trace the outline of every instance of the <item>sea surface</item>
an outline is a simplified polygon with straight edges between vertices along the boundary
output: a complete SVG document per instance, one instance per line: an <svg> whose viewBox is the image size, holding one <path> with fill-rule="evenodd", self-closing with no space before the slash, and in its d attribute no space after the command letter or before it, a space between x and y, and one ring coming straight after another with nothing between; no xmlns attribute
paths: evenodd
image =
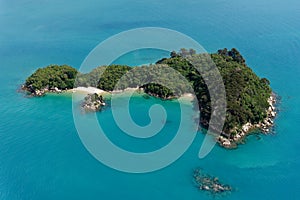
<svg viewBox="0 0 300 200"><path fill-rule="evenodd" d="M296 0L281 1L277 0L176 0L142 0L111 0L65 1L53 0L0 0L0 136L0 199L9 200L72 199L141 199L145 200L160 199L182 200L213 199L213 197L197 189L194 185L192 175L195 168L200 167L235 188L229 196L216 198L237 200L244 199L300 199L300 133L299 129L300 97L300 1ZM237 48L244 56L248 64L259 76L268 78L274 91L280 96L279 113L273 135L249 136L246 145L239 146L237 150L226 150L216 146L210 154L203 159L198 159L198 152L203 139L203 134L199 133L194 142L185 154L170 166L155 172L144 174L130 174L117 171L106 166L95 159L85 148L79 138L74 124L72 112L72 97L68 95L49 95L43 98L25 98L23 93L16 92L26 78L38 68L52 64L68 64L78 68L92 49L107 38L122 31L143 27L161 27L175 30L190 36L198 42L209 52L215 52L221 48ZM124 149L141 152L159 148L168 142L168 137L155 141L138 143L123 135L112 121L105 122L110 114L109 108L96 115L106 129L111 140ZM134 66L153 62L169 54L164 51L148 50L144 51L137 51L121 57L114 62ZM134 98L135 105L131 113L140 125L146 125L149 121L146 109L155 103L162 105L174 112L172 103L152 98L148 99ZM167 129L171 134L178 128L177 119L174 113L168 118Z"/></svg>

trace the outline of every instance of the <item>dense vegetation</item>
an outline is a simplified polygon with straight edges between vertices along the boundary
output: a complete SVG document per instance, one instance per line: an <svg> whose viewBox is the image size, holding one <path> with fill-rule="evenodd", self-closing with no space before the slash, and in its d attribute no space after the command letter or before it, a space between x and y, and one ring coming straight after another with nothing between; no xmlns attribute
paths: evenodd
<svg viewBox="0 0 300 200"><path fill-rule="evenodd" d="M233 54L230 53L226 54L213 54L212 58L219 70L222 76L225 85L227 102L227 109L225 127L225 132L229 131L234 127L242 125L248 122L257 123L265 119L267 114L266 111L268 109L269 105L267 101L271 94L270 82L265 78L260 79L250 68L246 66L243 58L239 54Z"/></svg>
<svg viewBox="0 0 300 200"><path fill-rule="evenodd" d="M73 88L74 86L88 86L97 87L106 91L111 91L115 89L124 89L130 87L138 87L143 88L146 93L160 97L165 99L182 95L185 92L189 92L193 89L197 97L200 110L200 122L204 129L208 127L211 114L211 99L208 88L203 77L203 73L200 74L190 62L195 60L211 78L215 78L215 74L210 71L212 59L221 75L224 82L226 92L227 104L226 119L223 131L227 133L235 134L231 131L236 127L241 128L242 125L248 122L257 123L263 120L266 116L266 111L269 105L267 100L271 93L270 82L264 78L261 79L246 65L245 60L239 52L235 49L229 50L225 49L221 50L214 54L198 54L193 50L181 49L180 53L172 52L170 58L165 58L159 61L154 65L131 68L133 67L119 65L101 66L86 74L79 74L77 70L67 66L60 66L54 65L38 70L26 80L25 86L37 89L56 87L60 89ZM173 73L174 70L180 73ZM75 76L78 75L75 83Z"/></svg>
<svg viewBox="0 0 300 200"><path fill-rule="evenodd" d="M226 119L223 131L226 133L231 133L232 129L236 127L241 128L242 125L248 122L257 123L266 118L266 110L268 109L269 105L267 101L271 94L271 89L269 85L270 82L265 78L260 79L245 63L244 59L239 52L235 48L229 51L226 49L217 51L219 53L211 54L210 56L215 64L221 75L225 86L227 105ZM208 123L211 115L211 105L209 92L204 80L200 73L192 66L188 60L193 60L193 56L197 56L197 60L201 62L201 66L209 68L210 64L203 53L202 57L183 50L178 54L173 52L171 58L159 60L158 63L166 64L177 70L187 78L193 85L194 90L199 102L200 110L200 120L203 127L207 128ZM183 56L191 56L187 59L183 58Z"/></svg>
<svg viewBox="0 0 300 200"><path fill-rule="evenodd" d="M163 98L168 98L182 95L184 91L191 91L191 88L187 87L184 77L178 74L178 72L174 73L174 70L164 65L156 65L136 67L132 67L121 65L112 65L108 66L101 66L95 69L87 74L79 74L76 83L77 86L96 87L106 91L121 90L128 88L135 88L139 87L144 89L146 93ZM165 84L165 86L158 84L157 83Z"/></svg>
<svg viewBox="0 0 300 200"><path fill-rule="evenodd" d="M79 74L76 83L77 86L94 87L100 88L106 91L113 91L115 86L121 77L127 73L128 71L132 69L131 67L122 65L111 65L109 66L101 66L96 68L89 73L85 74Z"/></svg>
<svg viewBox="0 0 300 200"><path fill-rule="evenodd" d="M77 74L77 70L69 66L65 65L60 66L56 65L50 65L50 66L43 68L38 69L38 70L29 77L27 79L25 83L25 87L33 91L37 90L57 88L63 90L69 88L73 88Z"/></svg>

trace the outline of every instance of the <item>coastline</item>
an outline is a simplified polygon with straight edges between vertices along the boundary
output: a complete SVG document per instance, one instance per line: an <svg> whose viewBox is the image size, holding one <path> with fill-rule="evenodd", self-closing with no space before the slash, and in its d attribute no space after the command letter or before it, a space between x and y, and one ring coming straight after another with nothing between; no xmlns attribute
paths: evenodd
<svg viewBox="0 0 300 200"><path fill-rule="evenodd" d="M143 91L143 89L138 87L134 88L129 87L127 88L126 88L122 90L115 90L108 92L112 94L117 94L127 92L133 92L138 90L139 91Z"/></svg>
<svg viewBox="0 0 300 200"><path fill-rule="evenodd" d="M22 84L21 90L28 92L31 96L36 97L40 97L44 96L49 93L54 93L58 94L67 93L74 93L89 94L93 94L95 93L100 95L104 95L110 93L103 90L93 87L78 87L70 89L63 90L57 89L59 88L47 89L47 88L39 90L33 90L30 88L28 88L23 85Z"/></svg>
<svg viewBox="0 0 300 200"><path fill-rule="evenodd" d="M270 97L268 99L269 106L267 110L266 109L267 116L263 121L259 123L253 124L249 122L245 124L239 130L237 127L230 132L236 132L235 136L233 137L229 137L228 139L228 135L222 134L216 138L217 141L220 146L225 148L228 149L233 149L237 148L239 144L243 143L243 142L245 138L256 130L258 130L262 133L265 134L269 134L271 131L271 129L274 125L274 119L276 118L277 114L276 108L275 105L277 101L276 94L272 93Z"/></svg>
<svg viewBox="0 0 300 200"><path fill-rule="evenodd" d="M144 89L139 87L133 88L129 87L122 90L116 90L109 92L103 91L104 93L111 94L122 94L131 93L136 91L140 93L148 95L153 97L158 98L162 100L171 100L176 99L181 101L182 102L190 102L194 100L195 98L195 96L191 93L185 93L178 97L168 98L163 98L156 95L149 94L144 92Z"/></svg>
<svg viewBox="0 0 300 200"><path fill-rule="evenodd" d="M90 94L94 94L95 93L99 95L103 95L109 93L105 91L94 87L75 87L77 88L70 89L65 91L65 92L74 93Z"/></svg>

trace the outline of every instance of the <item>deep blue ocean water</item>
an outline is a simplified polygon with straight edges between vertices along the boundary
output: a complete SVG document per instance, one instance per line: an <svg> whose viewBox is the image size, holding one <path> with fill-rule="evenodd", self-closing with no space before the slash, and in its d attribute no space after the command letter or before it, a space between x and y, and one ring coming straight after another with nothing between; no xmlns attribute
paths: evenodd
<svg viewBox="0 0 300 200"><path fill-rule="evenodd" d="M91 0L87 1L29 0L16 1L0 0L0 89L0 199L18 200L53 199L173 199L211 199L212 197L196 189L192 181L193 168L200 167L236 188L234 192L223 199L300 199L300 157L299 152L300 138L298 126L300 122L299 112L300 62L300 2L296 0L281 1L277 0L228 1L220 0L202 0L170 1L146 0L142 1L132 0L125 1L115 0L107 1ZM128 174L116 171L105 166L93 158L83 146L77 134L72 115L72 97L65 95L51 95L44 98L24 98L23 94L17 92L18 88L30 74L39 67L51 64L68 64L78 68L89 52L100 42L113 35L129 29L149 26L170 28L188 35L196 40L209 52L214 52L221 48L235 47L241 51L248 63L259 76L268 78L274 91L281 96L281 100L274 135L262 136L259 140L254 136L249 137L246 145L242 145L236 150L230 151L217 147L205 158L200 160L197 156L204 135L199 134L191 147L180 159L165 169L147 174ZM135 65L154 62L162 57L167 56L165 52L149 50L146 54L137 52L119 59L116 63ZM112 134L112 140L124 148L133 144L126 137ZM135 114L142 124L148 122L149 118L140 119L141 111L137 109ZM151 98L144 104L165 103ZM177 127L176 123L169 123L170 129ZM146 149L151 149L150 144L142 143ZM167 141L158 141L157 148ZM104 112L99 119L109 113ZM136 101L146 101L141 98Z"/></svg>

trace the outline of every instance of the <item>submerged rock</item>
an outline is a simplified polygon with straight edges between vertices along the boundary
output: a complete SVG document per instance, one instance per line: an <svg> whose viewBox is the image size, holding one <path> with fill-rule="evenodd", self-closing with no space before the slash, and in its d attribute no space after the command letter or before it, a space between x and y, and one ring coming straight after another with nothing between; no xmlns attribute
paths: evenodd
<svg viewBox="0 0 300 200"><path fill-rule="evenodd" d="M201 169L197 169L194 171L194 175L193 175L196 186L201 190L208 192L213 195L221 195L230 193L232 191L232 187L228 185L221 183L217 177L214 177L206 173Z"/></svg>

